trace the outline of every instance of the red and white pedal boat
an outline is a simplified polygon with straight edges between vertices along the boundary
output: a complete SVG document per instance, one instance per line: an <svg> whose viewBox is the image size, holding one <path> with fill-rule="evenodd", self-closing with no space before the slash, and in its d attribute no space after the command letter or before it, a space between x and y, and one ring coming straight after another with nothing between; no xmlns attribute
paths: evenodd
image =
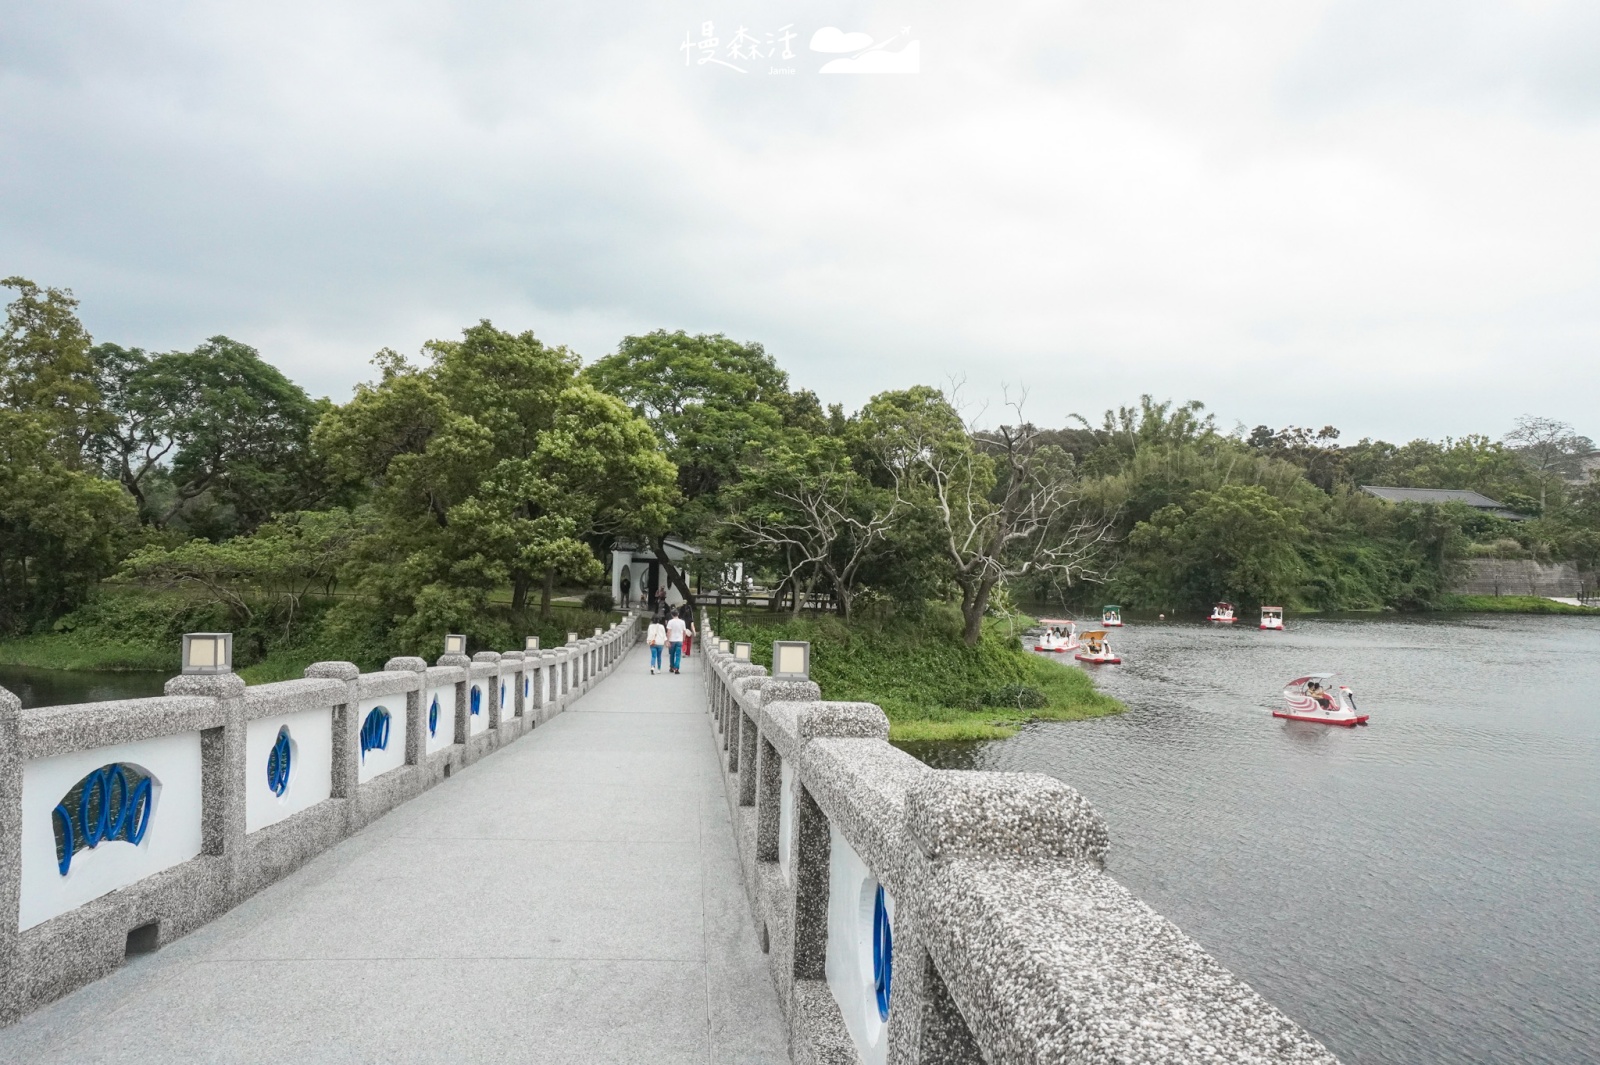
<svg viewBox="0 0 1600 1065"><path fill-rule="evenodd" d="M1282 691L1287 708L1273 711L1273 716L1289 720L1353 727L1367 724L1369 715L1358 713L1352 691L1346 686L1337 684L1333 673L1317 673L1291 680Z"/></svg>
<svg viewBox="0 0 1600 1065"><path fill-rule="evenodd" d="M1112 651L1106 641L1107 633L1103 630L1094 630L1084 634L1083 638L1084 642L1083 646L1074 657L1077 661L1098 664L1120 664L1122 660Z"/></svg>
<svg viewBox="0 0 1600 1065"><path fill-rule="evenodd" d="M1234 624L1236 620L1234 604L1227 602L1217 602L1208 620L1214 623L1227 624Z"/></svg>
<svg viewBox="0 0 1600 1065"><path fill-rule="evenodd" d="M1038 623L1046 628L1044 633L1036 638L1033 650L1040 652L1065 653L1076 650L1080 647L1076 634L1075 621L1068 619L1057 619L1041 618Z"/></svg>
<svg viewBox="0 0 1600 1065"><path fill-rule="evenodd" d="M1284 631L1283 608L1279 606L1262 606L1259 628L1262 630L1279 631Z"/></svg>

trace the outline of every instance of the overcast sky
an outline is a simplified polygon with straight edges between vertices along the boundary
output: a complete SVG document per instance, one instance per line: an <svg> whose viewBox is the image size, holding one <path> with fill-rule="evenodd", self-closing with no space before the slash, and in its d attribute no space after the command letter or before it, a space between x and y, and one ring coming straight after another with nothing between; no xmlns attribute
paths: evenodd
<svg viewBox="0 0 1600 1065"><path fill-rule="evenodd" d="M344 399L380 346L408 351L484 317L598 358L626 334L673 327L763 342L799 384L852 408L878 390L964 377L975 402L1025 385L1033 420L1054 424L1150 394L1205 401L1224 424L1337 424L1348 437L1504 433L1522 412L1562 417L1596 437L1600 357L1600 4L1544 0L882 4L785 1L574 4L316 0L312 2L0 1L0 271L75 289L95 338L164 351L222 332L249 343L314 393ZM903 63L909 41L921 63L917 74L821 74L827 61ZM836 45L873 43L865 59L809 49L818 29ZM741 26L762 57L729 56ZM706 21L720 44L702 65Z"/></svg>

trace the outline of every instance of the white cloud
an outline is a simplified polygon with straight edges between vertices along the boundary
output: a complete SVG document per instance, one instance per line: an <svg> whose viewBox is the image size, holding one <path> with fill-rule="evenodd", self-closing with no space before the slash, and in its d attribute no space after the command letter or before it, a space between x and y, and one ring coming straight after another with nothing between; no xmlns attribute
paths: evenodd
<svg viewBox="0 0 1600 1065"><path fill-rule="evenodd" d="M252 342L314 391L343 395L381 345L409 350L485 316L598 356L626 332L679 327L763 340L799 382L853 406L875 390L965 373L975 393L1024 381L1041 420L1129 401L1142 392L1207 400L1226 422L1327 424L1394 437L1506 429L1525 410L1587 424L1600 367L1599 124L1591 67L1571 60L1585 5L1230 4L1182 11L1154 4L889 8L863 4L831 17L884 39L909 23L940 59L917 79L817 78L820 56L789 77L684 65L684 32L700 38L704 10L431 3L125 4L0 2L0 156L0 271L76 287L97 336L152 347L186 346L220 331ZM816 27L792 14L801 41ZM718 18L723 43L740 23Z"/></svg>

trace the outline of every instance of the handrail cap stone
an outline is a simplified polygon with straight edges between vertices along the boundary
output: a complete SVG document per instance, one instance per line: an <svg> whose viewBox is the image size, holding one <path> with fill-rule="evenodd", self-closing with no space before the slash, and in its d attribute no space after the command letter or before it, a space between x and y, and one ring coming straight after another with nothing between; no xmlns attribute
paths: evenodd
<svg viewBox="0 0 1600 1065"><path fill-rule="evenodd" d="M797 739L802 743L815 738L859 738L887 740L890 725L883 710L875 704L864 702L812 702L799 706L796 716Z"/></svg>
<svg viewBox="0 0 1600 1065"><path fill-rule="evenodd" d="M221 674L181 674L170 679L164 685L164 695L190 695L223 698L235 698L243 695L247 684L236 673ZM353 664L341 663L356 671L351 678L359 672ZM306 676L311 676L309 669Z"/></svg>
<svg viewBox="0 0 1600 1065"><path fill-rule="evenodd" d="M966 856L1063 859L1103 866L1110 842L1104 821L1080 793L1058 780L1043 774L948 770L928 774L907 792L904 815L907 833L928 860Z"/></svg>
<svg viewBox="0 0 1600 1065"><path fill-rule="evenodd" d="M425 659L418 656L398 656L390 659L385 663L384 671L400 671L425 672L428 667Z"/></svg>

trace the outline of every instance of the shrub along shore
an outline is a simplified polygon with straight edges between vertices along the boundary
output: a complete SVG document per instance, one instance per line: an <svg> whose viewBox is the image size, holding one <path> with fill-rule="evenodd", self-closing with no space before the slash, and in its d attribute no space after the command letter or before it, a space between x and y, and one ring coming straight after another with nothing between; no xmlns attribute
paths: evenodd
<svg viewBox="0 0 1600 1065"><path fill-rule="evenodd" d="M828 699L871 701L882 707L890 719L892 741L999 739L1012 735L1021 725L1034 720L1079 720L1119 713L1126 707L1097 690L1091 678L1080 669L1026 652L1016 636L1030 621L987 619L979 645L967 648L961 640L961 618L952 608L932 606L920 620L898 618L880 623L862 620L846 624L831 616L817 618L749 613L726 615L720 624L719 637L752 643L752 660L769 667L773 640L806 640L812 644L812 675Z"/></svg>

